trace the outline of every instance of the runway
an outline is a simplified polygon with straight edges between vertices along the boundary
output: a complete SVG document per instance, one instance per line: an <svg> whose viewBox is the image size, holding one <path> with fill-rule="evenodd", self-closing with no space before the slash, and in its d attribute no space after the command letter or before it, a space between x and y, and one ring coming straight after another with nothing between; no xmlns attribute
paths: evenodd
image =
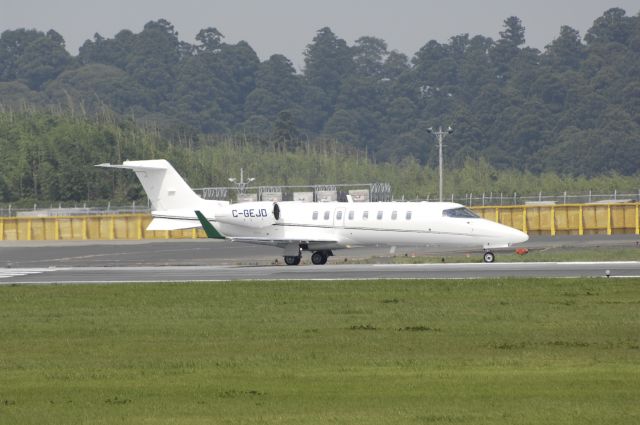
<svg viewBox="0 0 640 425"><path fill-rule="evenodd" d="M282 251L278 248L208 239L181 240L103 241L0 241L0 268L95 267L152 266L203 266L226 265L269 265L277 261L282 262ZM591 247L622 248L638 247L640 239L637 235L587 236L533 237L522 246L531 250L552 249L567 249ZM330 258L329 263L340 263L346 260L380 257L382 263L389 254L389 247L368 247L337 251L336 256ZM397 249L395 255L429 255L437 257L453 253L436 247L411 247ZM481 260L481 251L458 251L457 254L469 254L470 261ZM502 251L496 251L498 263ZM307 263L309 254L305 253Z"/></svg>
<svg viewBox="0 0 640 425"><path fill-rule="evenodd" d="M166 240L162 241L78 242L14 242L4 241L0 243L0 285L121 282L179 282L198 281L352 279L482 278L516 276L525 277L600 277L608 275L612 277L640 276L640 261L622 262L556 263L499 263L500 252L497 263L489 264L480 263L480 253L470 253L470 263L426 264L358 264L346 263L345 259L369 258L390 256L388 247L354 249L341 251L324 266L309 265L289 266L282 265L281 251L276 248L207 240ZM638 237L634 235L613 236L550 238L533 238L524 245L530 249L541 249L545 247L638 246ZM395 255L414 253L418 255L436 255L437 249L421 248L399 248Z"/></svg>
<svg viewBox="0 0 640 425"><path fill-rule="evenodd" d="M490 264L476 263L444 264L382 264L302 266L176 266L154 267L91 267L0 269L0 285L25 284L100 283L133 282L172 282L258 280L264 281L277 280L307 280L393 279L489 278L514 276L523 277L640 277L640 262L578 262L574 263L497 263Z"/></svg>

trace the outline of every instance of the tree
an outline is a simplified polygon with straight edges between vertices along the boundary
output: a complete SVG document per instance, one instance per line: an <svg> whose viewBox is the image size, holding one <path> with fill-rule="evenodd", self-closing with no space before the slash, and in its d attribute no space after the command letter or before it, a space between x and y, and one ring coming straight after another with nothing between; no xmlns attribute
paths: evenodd
<svg viewBox="0 0 640 425"><path fill-rule="evenodd" d="M38 38L32 41L25 47L23 52L16 62L16 78L25 80L30 87L34 89L39 89L43 87L45 83L53 79L71 64L72 60L69 54L64 47L64 41L60 35L54 31L49 31L47 35Z"/></svg>
<svg viewBox="0 0 640 425"><path fill-rule="evenodd" d="M326 93L332 103L337 97L342 80L350 73L353 68L353 62L350 50L345 41L337 37L327 26L318 31L311 44L308 45L304 54L305 58L305 68L304 73L305 77L310 84L319 88Z"/></svg>
<svg viewBox="0 0 640 425"><path fill-rule="evenodd" d="M601 43L608 43L615 42L625 44L627 41L632 29L631 24L632 20L626 17L626 12L620 8L612 8L604 12L602 16L595 20L593 25L587 32L585 36L585 40L588 44Z"/></svg>
<svg viewBox="0 0 640 425"><path fill-rule="evenodd" d="M122 30L116 34L113 39L106 39L97 32L94 36L94 41L88 40L80 47L79 52L78 59L81 64L100 63L115 66L125 70L131 58L131 54L137 36L128 30Z"/></svg>
<svg viewBox="0 0 640 425"><path fill-rule="evenodd" d="M167 20L161 19L157 21L151 21L145 24L143 31L135 37L126 70L136 81L146 88L153 101L154 109L158 110L161 102L168 100L174 89L176 70L180 57L180 43L173 27Z"/></svg>
<svg viewBox="0 0 640 425"><path fill-rule="evenodd" d="M293 120L292 114L287 111L283 111L278 114L277 119L274 124L273 134L272 138L284 148L291 150L295 148L299 137L299 135Z"/></svg>
<svg viewBox="0 0 640 425"><path fill-rule="evenodd" d="M39 39L43 38L44 34L35 30L18 29L4 31L0 36L0 81L11 81L17 79L17 74L18 60L24 55L25 51L30 44Z"/></svg>
<svg viewBox="0 0 640 425"><path fill-rule="evenodd" d="M299 105L301 100L302 90L300 78L296 73L292 64L287 58L282 55L272 55L268 60L260 64L257 70L255 84L256 88L249 94L245 102L245 112L247 116L256 115L261 115L275 119L281 111Z"/></svg>
<svg viewBox="0 0 640 425"><path fill-rule="evenodd" d="M350 111L342 109L338 109L330 118L327 122L324 129L324 133L328 136L332 137L341 142L359 146L361 145L361 140L359 136L359 118L356 111Z"/></svg>
<svg viewBox="0 0 640 425"><path fill-rule="evenodd" d="M217 53L220 51L224 35L217 30L218 29L212 27L208 27L208 28L200 30L196 36L196 40L201 43L196 47L196 51L200 53Z"/></svg>
<svg viewBox="0 0 640 425"><path fill-rule="evenodd" d="M206 60L200 56L194 56L184 59L177 68L176 85L173 102L178 117L183 121L194 127L199 128L207 132L225 132L228 128L228 120L220 106L224 93L221 89L224 84L209 68Z"/></svg>
<svg viewBox="0 0 640 425"><path fill-rule="evenodd" d="M382 70L382 74L383 78L394 80L398 79L402 74L410 70L408 57L404 54L394 50L389 53L383 65Z"/></svg>
<svg viewBox="0 0 640 425"><path fill-rule="evenodd" d="M459 61L459 68L458 72L460 85L459 90L457 90L458 95L463 97L466 102L470 102L477 98L483 87L489 84L493 84L495 80L495 73L488 53L493 45L493 39L480 36L474 36L468 43L465 48L463 56Z"/></svg>
<svg viewBox="0 0 640 425"><path fill-rule="evenodd" d="M224 44L217 58L213 60L213 71L217 78L222 84L218 89L223 95L219 102L224 111L228 113L228 119L230 124L234 125L244 120L244 105L249 94L254 90L256 82L255 80L260 61L256 53L247 42L242 41L234 45Z"/></svg>
<svg viewBox="0 0 640 425"><path fill-rule="evenodd" d="M373 37L365 36L356 40L352 48L353 54L354 71L358 74L367 77L382 77L384 66L385 61L389 54L387 50L387 45L385 41L381 39Z"/></svg>
<svg viewBox="0 0 640 425"><path fill-rule="evenodd" d="M519 18L514 16L505 19L503 26L504 30L499 33L500 38L495 44L491 52L491 56L499 76L507 77L506 76L511 61L518 56L521 47L525 42L525 28Z"/></svg>
<svg viewBox="0 0 640 425"><path fill-rule="evenodd" d="M580 65L585 55L585 49L578 31L568 26L562 26L560 30L560 35L551 43L545 47L545 62L552 66L561 70L570 69L577 69Z"/></svg>
<svg viewBox="0 0 640 425"><path fill-rule="evenodd" d="M95 63L63 72L54 80L48 83L44 91L51 100L60 105L67 105L71 113L87 113L91 115L97 115L106 109L124 113L130 110L131 105L138 104L150 108L149 99L145 99L145 91L121 69L113 66Z"/></svg>
<svg viewBox="0 0 640 425"><path fill-rule="evenodd" d="M31 90L28 86L21 82L17 81L13 81L11 82L0 82L0 109L6 107L18 110L22 109L25 105L34 106L42 106L47 104L46 96L41 92L35 90Z"/></svg>
<svg viewBox="0 0 640 425"><path fill-rule="evenodd" d="M520 19L516 16L512 16L507 18L504 22L504 31L499 32L500 38L498 44L502 43L508 45L512 47L518 48L525 44L525 29Z"/></svg>

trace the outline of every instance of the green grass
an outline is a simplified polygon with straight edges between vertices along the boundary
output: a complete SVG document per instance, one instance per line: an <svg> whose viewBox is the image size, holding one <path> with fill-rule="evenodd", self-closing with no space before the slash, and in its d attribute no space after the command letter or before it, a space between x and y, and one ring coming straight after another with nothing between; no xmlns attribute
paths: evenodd
<svg viewBox="0 0 640 425"><path fill-rule="evenodd" d="M452 424L640 424L640 279L495 279L477 280L298 282L236 282L230 283L32 286L0 287L0 424Z"/></svg>

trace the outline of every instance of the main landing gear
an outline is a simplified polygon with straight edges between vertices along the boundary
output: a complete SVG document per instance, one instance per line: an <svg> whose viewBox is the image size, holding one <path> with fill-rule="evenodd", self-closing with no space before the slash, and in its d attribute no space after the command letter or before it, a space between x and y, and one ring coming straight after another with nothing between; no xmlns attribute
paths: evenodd
<svg viewBox="0 0 640 425"><path fill-rule="evenodd" d="M301 256L299 255L297 256L284 256L284 258L285 264L290 266L293 265L299 265L299 264L301 260Z"/></svg>
<svg viewBox="0 0 640 425"><path fill-rule="evenodd" d="M333 256L332 250L324 250L320 251L314 251L311 257L311 262L315 265L322 265L326 264L329 256ZM299 265L301 260L301 255L296 256L284 256L284 261L286 265Z"/></svg>
<svg viewBox="0 0 640 425"><path fill-rule="evenodd" d="M325 251L317 251L312 254L311 259L312 263L315 265L322 265L326 264L329 255L333 255L331 254L330 254Z"/></svg>
<svg viewBox="0 0 640 425"><path fill-rule="evenodd" d="M486 263L491 263L495 262L495 254L491 251L485 251L483 257L483 261Z"/></svg>

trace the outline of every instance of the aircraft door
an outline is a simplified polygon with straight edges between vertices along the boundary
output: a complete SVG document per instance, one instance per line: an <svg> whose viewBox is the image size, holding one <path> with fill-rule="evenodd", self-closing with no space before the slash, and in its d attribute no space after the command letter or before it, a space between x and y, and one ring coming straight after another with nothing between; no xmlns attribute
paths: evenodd
<svg viewBox="0 0 640 425"><path fill-rule="evenodd" d="M340 208L336 208L334 214L334 221L333 225L337 227L344 227L346 213L345 208L341 207Z"/></svg>

